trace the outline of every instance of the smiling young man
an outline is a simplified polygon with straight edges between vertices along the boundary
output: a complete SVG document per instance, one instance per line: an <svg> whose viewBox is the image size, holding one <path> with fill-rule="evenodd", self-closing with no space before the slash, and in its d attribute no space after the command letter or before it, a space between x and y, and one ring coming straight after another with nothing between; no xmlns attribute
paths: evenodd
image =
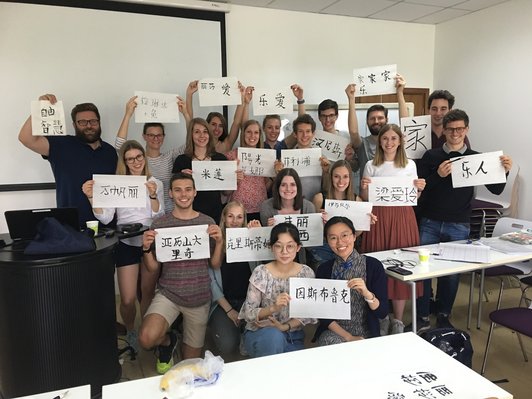
<svg viewBox="0 0 532 399"><path fill-rule="evenodd" d="M174 210L155 220L150 229L143 234L144 261L149 270L159 270L153 247L157 228L177 227L207 224L210 238L211 258L164 262L157 286L157 290L140 327L139 342L146 350L157 346L157 371L163 375L173 364L173 354L177 344L177 336L169 328L179 315L183 313L183 334L182 353L184 359L200 357L205 335L211 299L210 278L208 272L208 267L219 268L222 261L223 240L221 231L212 218L193 209L193 202L196 195L196 191L193 178L189 174L177 173L170 180L170 196L174 202Z"/></svg>
<svg viewBox="0 0 532 399"><path fill-rule="evenodd" d="M463 110L455 109L448 112L443 118L443 131L446 141L441 148L428 150L423 156L418 165L418 173L420 178L425 178L426 185L418 202L418 209L420 236L421 245L468 239L470 226L471 204L474 194L474 187L467 187L453 188L451 171L458 163L452 164L451 158L476 154L477 152L466 147L465 140L469 131L469 117ZM438 278L436 298L437 323L438 327L452 327L448 320L457 293L459 282L459 275L450 275ZM424 280L424 295L418 299L418 332L430 328L429 315L429 310L431 287L431 280ZM495 194L500 194L504 189L506 183L485 185L489 191ZM507 175L512 165L512 160L507 155L501 155L500 159Z"/></svg>
<svg viewBox="0 0 532 399"><path fill-rule="evenodd" d="M91 205L81 189L83 183L92 179L92 174L112 174L116 173L117 157L115 149L107 143L101 140L100 114L96 106L91 103L84 103L76 105L72 110L71 114L75 136L32 136L32 130L31 115L22 126L18 137L20 142L29 149L39 154L50 162L56 183L56 202L58 207L77 207L79 214L80 226L85 227L85 222L89 220L95 220ZM46 94L39 97L39 100L47 100L53 104L57 102L56 96L52 94Z"/></svg>

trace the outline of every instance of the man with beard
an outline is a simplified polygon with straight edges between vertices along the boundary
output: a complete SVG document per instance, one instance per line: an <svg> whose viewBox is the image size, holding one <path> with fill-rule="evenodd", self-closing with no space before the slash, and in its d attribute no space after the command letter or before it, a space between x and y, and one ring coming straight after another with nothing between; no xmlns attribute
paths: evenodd
<svg viewBox="0 0 532 399"><path fill-rule="evenodd" d="M368 108L366 116L366 120L370 136L363 137L360 144L356 150L360 170L363 171L366 163L374 158L377 144L377 137L381 128L388 123L388 109L381 104L375 104ZM408 117L408 111L404 97L405 79L398 73L395 78L396 82L396 91L399 108L399 118ZM348 119L350 131L358 127L358 122L356 117L355 102L355 87L352 85L345 89L349 99L349 114Z"/></svg>
<svg viewBox="0 0 532 399"><path fill-rule="evenodd" d="M112 174L116 173L117 155L115 149L107 143L101 140L100 114L96 106L92 102L75 105L71 112L72 120L76 135L58 136L32 136L31 115L26 121L19 132L19 141L26 147L39 154L50 162L56 183L56 201L58 207L77 207L79 214L80 226L84 227L87 220L95 220L91 205L81 190L82 185L86 180L91 180L93 174ZM54 104L57 100L54 94L46 94L39 97L39 100L46 100Z"/></svg>

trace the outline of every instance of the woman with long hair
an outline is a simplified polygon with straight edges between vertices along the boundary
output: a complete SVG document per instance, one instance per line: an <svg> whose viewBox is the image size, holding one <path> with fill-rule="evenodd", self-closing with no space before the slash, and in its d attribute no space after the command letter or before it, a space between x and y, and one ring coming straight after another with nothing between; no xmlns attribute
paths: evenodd
<svg viewBox="0 0 532 399"><path fill-rule="evenodd" d="M401 132L400 127L394 124L386 124L380 129L377 139L377 146L374 159L366 164L361 181L361 195L364 200L368 200L368 188L372 177L410 177L419 194L425 188L425 179L418 179L415 163L406 156L404 137ZM415 215L412 206L395 206L391 207L379 206L374 206L373 210L380 222L373 226L370 231L365 233L362 238L361 252L366 253L415 246L419 245L419 233ZM388 296L392 301L394 318L391 322L391 333L400 333L404 331L403 315L407 299L410 299L410 289L408 285L392 278L388 278ZM382 324L384 335L388 333L387 318ZM423 286L421 281L418 285L418 295L422 295Z"/></svg>
<svg viewBox="0 0 532 399"><path fill-rule="evenodd" d="M137 283L140 266L141 274L141 297L140 306L141 314L144 315L154 295L155 283L158 277L158 271L150 271L141 263L142 257L142 235L119 240L115 253L118 283L120 294L120 313L127 331L126 339L129 345L138 351L137 333L134 327L136 312ZM163 183L151 175L146 160L146 154L144 148L136 140L129 140L122 145L119 154L116 175L134 175L147 177L145 198L145 206L140 208L93 208L93 213L101 223L106 224L110 222L116 214L118 224L140 223L149 227L154 218L164 214L163 199ZM83 184L82 190L92 204L94 180L89 180Z"/></svg>

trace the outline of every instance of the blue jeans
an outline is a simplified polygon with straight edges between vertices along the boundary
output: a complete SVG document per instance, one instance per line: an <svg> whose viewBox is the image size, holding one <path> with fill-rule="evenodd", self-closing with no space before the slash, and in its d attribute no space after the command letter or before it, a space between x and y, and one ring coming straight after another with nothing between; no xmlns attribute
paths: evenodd
<svg viewBox="0 0 532 399"><path fill-rule="evenodd" d="M260 328L256 331L246 330L244 333L244 344L246 352L252 357L260 357L299 350L304 348L304 332L301 330L290 332L282 332L278 329L274 327L263 327L265 328Z"/></svg>
<svg viewBox="0 0 532 399"><path fill-rule="evenodd" d="M443 242L462 240L468 240L470 231L470 223L462 223L442 222L426 218L422 218L419 225L421 245L425 245ZM459 274L438 277L437 281L436 302L436 309L438 314L450 315L457 294L459 283ZM431 279L423 281L423 296L417 298L417 311L418 317L428 317L430 312L431 286Z"/></svg>

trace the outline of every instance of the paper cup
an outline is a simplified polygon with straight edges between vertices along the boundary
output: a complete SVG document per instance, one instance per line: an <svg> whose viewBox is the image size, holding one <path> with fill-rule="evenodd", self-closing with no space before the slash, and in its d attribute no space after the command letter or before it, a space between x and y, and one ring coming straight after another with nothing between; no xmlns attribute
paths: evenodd
<svg viewBox="0 0 532 399"><path fill-rule="evenodd" d="M418 251L419 261L420 265L426 265L429 263L430 253L429 249L424 248L420 248Z"/></svg>
<svg viewBox="0 0 532 399"><path fill-rule="evenodd" d="M96 220L97 221L87 221L86 224L87 228L91 229L93 230L95 235L98 234L98 223L100 223Z"/></svg>

